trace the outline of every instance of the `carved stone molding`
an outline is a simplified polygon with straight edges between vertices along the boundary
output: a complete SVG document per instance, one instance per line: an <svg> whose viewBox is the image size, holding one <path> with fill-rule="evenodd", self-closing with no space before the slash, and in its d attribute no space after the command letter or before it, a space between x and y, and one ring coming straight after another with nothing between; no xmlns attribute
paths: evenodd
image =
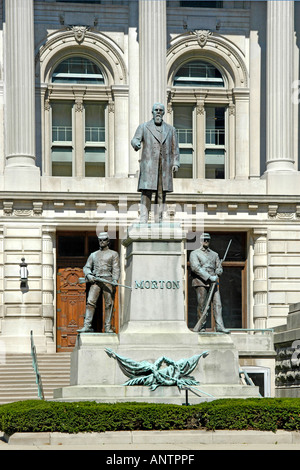
<svg viewBox="0 0 300 470"><path fill-rule="evenodd" d="M75 102L75 112L83 112L84 107L83 104L83 100L81 99L76 99Z"/></svg>
<svg viewBox="0 0 300 470"><path fill-rule="evenodd" d="M72 26L70 28L74 34L75 39L78 44L80 44L84 41L86 33L89 29L88 27L84 26Z"/></svg>
<svg viewBox="0 0 300 470"><path fill-rule="evenodd" d="M195 30L190 33L193 34L197 37L197 41L200 47L204 48L206 44L209 37L210 36L213 34L212 31L208 30Z"/></svg>
<svg viewBox="0 0 300 470"><path fill-rule="evenodd" d="M28 209L18 209L14 210L14 215L17 217L30 217L32 214L32 210Z"/></svg>
<svg viewBox="0 0 300 470"><path fill-rule="evenodd" d="M187 60L188 56L192 58L204 49L206 56L218 61L222 60L222 71L227 78L228 84L228 88L245 88L248 93L249 79L248 70L242 50L222 35L216 34L209 30L193 30L172 38L170 47L167 53L167 66L169 71L168 85L172 87L175 74L183 62Z"/></svg>
<svg viewBox="0 0 300 470"><path fill-rule="evenodd" d="M235 106L234 104L230 104L228 108L229 112L230 117L231 116L235 116L236 112Z"/></svg>
<svg viewBox="0 0 300 470"><path fill-rule="evenodd" d="M43 211L43 202L33 202L33 214L36 215L42 215Z"/></svg>
<svg viewBox="0 0 300 470"><path fill-rule="evenodd" d="M299 217L300 215L300 207L298 206L294 209L283 210L279 210L279 205L274 204L268 206L268 215L270 219L283 220L292 220Z"/></svg>
<svg viewBox="0 0 300 470"><path fill-rule="evenodd" d="M51 76L53 69L59 58L64 58L70 47L76 47L79 45L89 48L90 55L101 62L105 71L108 85L127 84L127 69L124 57L124 52L120 46L106 35L94 30L94 27L80 26L72 26L70 25L59 31L55 31L49 34L46 41L36 51L35 62L36 68L35 72L39 75L42 82L51 83Z"/></svg>
<svg viewBox="0 0 300 470"><path fill-rule="evenodd" d="M274 205L269 205L268 210L268 214L270 218L272 218L276 217L278 209L278 205L272 204Z"/></svg>
<svg viewBox="0 0 300 470"><path fill-rule="evenodd" d="M109 101L108 106L108 112L110 113L114 113L115 111L115 105L114 101Z"/></svg>
<svg viewBox="0 0 300 470"><path fill-rule="evenodd" d="M45 99L44 106L45 111L50 111L51 107L51 103L49 97L48 97Z"/></svg>
<svg viewBox="0 0 300 470"><path fill-rule="evenodd" d="M11 201L4 201L3 204L3 209L4 215L8 215L8 216L12 215L13 211L13 202Z"/></svg>
<svg viewBox="0 0 300 470"><path fill-rule="evenodd" d="M205 108L204 104L201 104L197 105L196 111L197 115L204 115L205 113Z"/></svg>

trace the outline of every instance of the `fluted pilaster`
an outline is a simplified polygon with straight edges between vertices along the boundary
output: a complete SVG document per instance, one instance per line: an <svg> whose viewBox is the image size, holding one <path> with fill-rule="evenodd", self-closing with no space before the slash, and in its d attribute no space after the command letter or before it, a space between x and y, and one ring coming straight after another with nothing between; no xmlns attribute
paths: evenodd
<svg viewBox="0 0 300 470"><path fill-rule="evenodd" d="M268 268L267 249L267 231L263 229L254 230L254 247L253 268L254 272L253 293L254 300L253 313L253 318L254 328L266 328L267 324L268 310L268 277L267 272Z"/></svg>
<svg viewBox="0 0 300 470"><path fill-rule="evenodd" d="M161 102L166 106L166 0L139 0L139 29L140 51L140 122L150 120L152 107L155 102Z"/></svg>

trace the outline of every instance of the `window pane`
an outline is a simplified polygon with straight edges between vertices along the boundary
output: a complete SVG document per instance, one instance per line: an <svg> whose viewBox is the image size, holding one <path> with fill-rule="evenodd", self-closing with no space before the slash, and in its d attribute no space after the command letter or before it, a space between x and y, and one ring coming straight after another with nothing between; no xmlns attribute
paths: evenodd
<svg viewBox="0 0 300 470"><path fill-rule="evenodd" d="M174 126L176 129L178 140L180 152L180 167L178 171L174 175L175 178L193 178L193 111L193 106L186 106L174 105L173 109L174 115Z"/></svg>
<svg viewBox="0 0 300 470"><path fill-rule="evenodd" d="M52 142L72 142L72 103L52 103Z"/></svg>
<svg viewBox="0 0 300 470"><path fill-rule="evenodd" d="M105 148L99 147L87 147L85 150L85 177L105 177Z"/></svg>
<svg viewBox="0 0 300 470"><path fill-rule="evenodd" d="M68 177L72 176L72 147L61 147L57 146L52 148L52 176L68 176Z"/></svg>
<svg viewBox="0 0 300 470"><path fill-rule="evenodd" d="M104 84L104 79L103 74L100 68L94 63L88 59L81 57L72 57L63 61L58 65L53 73L52 78L52 82L59 83L76 83L78 84L83 83L100 84Z"/></svg>
<svg viewBox="0 0 300 470"><path fill-rule="evenodd" d="M185 148L181 148L180 151L180 166L179 170L175 173L174 174L175 178L192 178L193 176L193 150L191 149Z"/></svg>
<svg viewBox="0 0 300 470"><path fill-rule="evenodd" d="M174 127L176 128L178 139L178 143L181 144L181 143L185 144L190 143L192 145L193 139L192 131L193 132L192 116L193 106L173 106L174 114Z"/></svg>
<svg viewBox="0 0 300 470"><path fill-rule="evenodd" d="M191 61L181 67L176 74L174 81L174 86L193 86L220 87L224 87L224 82L221 74L219 70L211 64L207 62L203 61Z"/></svg>
<svg viewBox="0 0 300 470"><path fill-rule="evenodd" d="M224 149L205 149L205 177L209 179L225 179L225 153Z"/></svg>
<svg viewBox="0 0 300 470"><path fill-rule="evenodd" d="M218 145L225 146L225 108L221 107L206 107L206 144L214 145Z"/></svg>
<svg viewBox="0 0 300 470"><path fill-rule="evenodd" d="M85 136L86 142L105 142L105 105L93 104L86 104L85 107Z"/></svg>

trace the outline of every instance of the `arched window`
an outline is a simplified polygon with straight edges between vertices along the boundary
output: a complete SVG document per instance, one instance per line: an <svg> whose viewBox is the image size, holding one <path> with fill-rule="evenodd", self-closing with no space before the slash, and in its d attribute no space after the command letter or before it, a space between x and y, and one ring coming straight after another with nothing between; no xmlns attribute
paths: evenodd
<svg viewBox="0 0 300 470"><path fill-rule="evenodd" d="M56 31L49 34L45 43L40 47L36 56L36 75L44 85L40 88L41 98L41 110L37 114L42 132L40 146L42 162L42 171L44 176L61 178L61 184L69 184L67 177L75 178L74 183L90 190L90 185L98 185L89 178L111 177L117 174L129 174L129 158L124 157L129 151L123 144L127 138L128 86L128 73L125 61L126 55L118 43L104 34L85 27L74 26L58 32ZM114 138L116 130L119 138Z"/></svg>
<svg viewBox="0 0 300 470"><path fill-rule="evenodd" d="M86 58L82 57L71 57L64 60L57 66L52 75L52 83L64 83L87 84L104 84L104 79L103 74L99 66L90 60Z"/></svg>
<svg viewBox="0 0 300 470"><path fill-rule="evenodd" d="M225 158L226 154L226 128L228 103L224 99L225 80L220 70L211 62L201 59L193 59L182 64L177 70L173 78L172 89L173 101L172 105L173 111L173 122L177 132L181 157L181 167L174 177L179 178L194 178L200 177L210 179L223 179L229 175L228 166Z"/></svg>
<svg viewBox="0 0 300 470"><path fill-rule="evenodd" d="M88 58L77 56L71 56L61 61L54 69L50 79L52 84L51 95L51 126L52 130L51 155L51 162L50 175L55 176L60 176L70 177L74 176L93 177L104 177L106 173L106 119L107 97L101 97L100 88L95 94L95 86L105 85L104 75L99 65ZM72 84L72 88L66 87L60 87L65 84Z"/></svg>
<svg viewBox="0 0 300 470"><path fill-rule="evenodd" d="M211 63L200 60L191 61L183 65L177 72L174 78L173 86L188 86L211 87L224 87L224 81L222 75L219 70L215 67Z"/></svg>

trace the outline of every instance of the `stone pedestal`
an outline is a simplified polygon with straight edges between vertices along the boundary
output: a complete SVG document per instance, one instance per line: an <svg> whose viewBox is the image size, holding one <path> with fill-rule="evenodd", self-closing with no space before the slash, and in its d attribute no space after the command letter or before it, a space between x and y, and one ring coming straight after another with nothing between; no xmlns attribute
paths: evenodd
<svg viewBox="0 0 300 470"><path fill-rule="evenodd" d="M106 354L105 349L109 348L119 355L137 361L155 362L160 357L165 356L175 361L189 358L207 350L209 354L205 358L201 357L196 368L191 375L199 382L195 389L199 396L189 393L189 403L195 403L212 398L258 396L258 387L240 386L238 351L229 335L218 333L195 333L188 329L184 309L185 279L184 234L179 226L149 224L132 226L129 230L128 237L123 243L126 248L126 277L125 284L133 288L126 290L122 325L119 334L108 334L92 333L79 335L72 355L70 387L56 390L53 398L60 400L92 400L109 402L120 401L136 401L159 402L182 404L185 399L184 391L180 392L176 386L160 387L152 393L147 386L123 386L128 379L121 370L116 360Z"/></svg>
<svg viewBox="0 0 300 470"><path fill-rule="evenodd" d="M121 344L177 344L197 344L197 339L187 327L184 305L184 241L185 237L180 225L158 224L137 224L129 227L128 238L122 243L126 248L126 285L132 286L132 290L125 290L125 304L120 339Z"/></svg>

